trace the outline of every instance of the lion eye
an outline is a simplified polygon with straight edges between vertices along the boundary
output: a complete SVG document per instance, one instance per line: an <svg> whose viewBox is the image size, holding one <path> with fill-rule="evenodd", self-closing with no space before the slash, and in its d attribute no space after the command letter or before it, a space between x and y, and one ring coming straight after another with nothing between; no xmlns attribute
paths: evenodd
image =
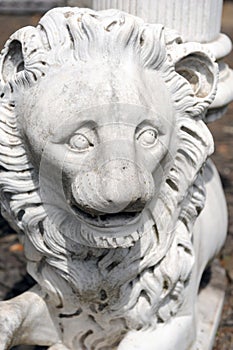
<svg viewBox="0 0 233 350"><path fill-rule="evenodd" d="M150 128L142 131L141 131L137 137L138 143L139 141L141 145L145 147L150 147L154 145L157 139L158 134L157 131L157 130Z"/></svg>
<svg viewBox="0 0 233 350"><path fill-rule="evenodd" d="M88 147L93 147L93 145L87 138L87 137L82 134L76 134L72 136L69 141L69 147L73 150L81 151L85 151L86 150L90 148Z"/></svg>

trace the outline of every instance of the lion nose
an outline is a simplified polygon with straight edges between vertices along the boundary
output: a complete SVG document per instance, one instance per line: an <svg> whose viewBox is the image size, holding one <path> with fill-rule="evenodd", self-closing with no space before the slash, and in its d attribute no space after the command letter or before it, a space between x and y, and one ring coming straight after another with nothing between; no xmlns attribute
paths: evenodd
<svg viewBox="0 0 233 350"><path fill-rule="evenodd" d="M141 210L145 203L141 202L142 192L142 187L140 184L139 175L140 171L134 163L126 160L112 160L107 163L101 170L102 173L100 178L102 179L102 195L103 199L107 202L107 208L109 212L119 212L127 208L135 207L135 203L138 203L137 209L132 209L132 211Z"/></svg>

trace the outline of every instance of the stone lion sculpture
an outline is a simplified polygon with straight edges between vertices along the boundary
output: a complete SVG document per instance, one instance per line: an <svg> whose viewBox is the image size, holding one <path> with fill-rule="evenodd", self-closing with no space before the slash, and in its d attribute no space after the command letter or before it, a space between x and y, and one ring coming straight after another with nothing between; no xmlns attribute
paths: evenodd
<svg viewBox="0 0 233 350"><path fill-rule="evenodd" d="M218 175L212 163L207 159L213 151L213 140L203 119L216 93L218 70L212 56L197 43L183 43L178 34L160 25L145 24L141 19L116 10L96 12L87 9L71 8L58 8L48 12L40 21L38 27L26 27L13 34L6 44L1 56L0 157L1 172L0 177L2 214L18 232L25 249L28 271L38 283L33 289L15 298L0 304L1 350L20 344L44 345L54 349L84 350L131 349L189 349L195 338L195 305L201 276L206 266L224 243L226 228L226 214L224 198Z"/></svg>

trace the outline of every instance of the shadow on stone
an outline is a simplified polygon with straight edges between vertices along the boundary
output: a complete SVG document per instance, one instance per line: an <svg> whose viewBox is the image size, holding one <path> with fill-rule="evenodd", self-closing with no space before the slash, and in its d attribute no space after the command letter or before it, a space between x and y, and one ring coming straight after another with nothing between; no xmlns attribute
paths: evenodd
<svg viewBox="0 0 233 350"><path fill-rule="evenodd" d="M27 275L24 275L20 281L14 284L13 288L6 294L5 299L5 300L10 299L19 295L28 290L33 286L34 286L36 282L34 280L30 275L26 274Z"/></svg>
<svg viewBox="0 0 233 350"><path fill-rule="evenodd" d="M48 348L48 347L32 346L16 346L18 347L14 347L10 350L47 350Z"/></svg>
<svg viewBox="0 0 233 350"><path fill-rule="evenodd" d="M212 275L211 268L211 266L208 266L203 273L202 276L199 289L199 292L205 288L206 288L209 283L210 283Z"/></svg>

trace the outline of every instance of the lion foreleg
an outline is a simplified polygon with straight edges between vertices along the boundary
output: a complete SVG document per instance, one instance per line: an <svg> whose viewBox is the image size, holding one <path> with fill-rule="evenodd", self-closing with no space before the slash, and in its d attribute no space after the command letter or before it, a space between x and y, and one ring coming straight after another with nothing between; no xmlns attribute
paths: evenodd
<svg viewBox="0 0 233 350"><path fill-rule="evenodd" d="M59 342L59 335L53 323L44 300L36 293L32 291L28 291L17 297L9 300L0 302L0 350L6 350L13 346L24 344L25 345L45 345L50 346Z"/></svg>
<svg viewBox="0 0 233 350"><path fill-rule="evenodd" d="M137 331L132 331L128 333L128 334L119 345L118 350L142 350L140 349L149 350L175 350L173 349L185 350L189 349L195 338L195 334L194 319L192 314L188 316L182 316L173 318L167 323L159 325L155 330Z"/></svg>

